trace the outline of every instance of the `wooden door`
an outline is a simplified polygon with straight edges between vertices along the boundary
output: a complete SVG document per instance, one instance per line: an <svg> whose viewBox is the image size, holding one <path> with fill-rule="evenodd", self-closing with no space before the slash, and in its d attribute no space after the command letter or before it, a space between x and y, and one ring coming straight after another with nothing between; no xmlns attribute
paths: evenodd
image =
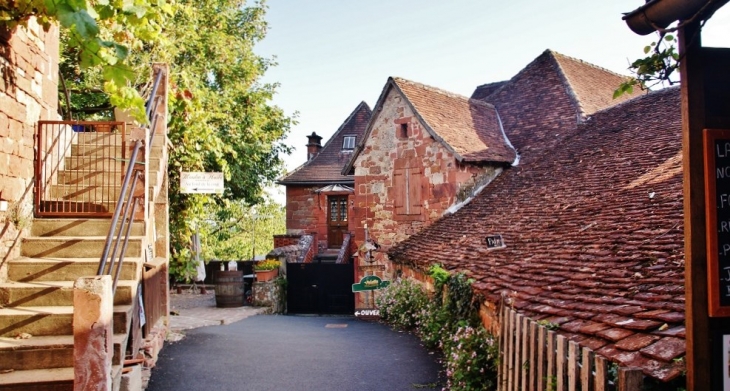
<svg viewBox="0 0 730 391"><path fill-rule="evenodd" d="M343 240L343 236L347 231L348 221L348 210L347 206L348 198L345 194L338 196L328 196L328 212L327 216L328 220L328 248L339 248L342 244Z"/></svg>

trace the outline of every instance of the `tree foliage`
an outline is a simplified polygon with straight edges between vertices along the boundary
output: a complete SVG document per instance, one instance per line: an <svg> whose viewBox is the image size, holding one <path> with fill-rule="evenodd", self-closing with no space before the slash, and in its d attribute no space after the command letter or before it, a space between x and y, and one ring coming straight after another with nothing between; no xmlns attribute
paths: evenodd
<svg viewBox="0 0 730 391"><path fill-rule="evenodd" d="M155 62L170 63L168 112L169 166L170 237L172 258L171 271L181 277L194 269L189 248L191 235L209 219L211 211L235 205L242 208L264 202L263 189L281 174L283 163L279 156L290 152L283 142L293 122L281 109L271 104L277 85L262 83L260 79L269 67L275 65L274 61L254 54L254 45L265 37L267 26L265 19L266 4L262 1L230 0L178 0L172 7L171 14L161 22L161 39L143 44L143 50L128 53L127 62L132 70L131 85L144 92L150 89L150 65ZM61 69L71 90L85 92L72 99L72 106L105 104L104 98L91 94L105 78L98 69L84 68L74 61L76 48L70 43L64 46L64 60ZM223 195L181 194L179 187L180 173L189 171L224 172L225 188Z"/></svg>
<svg viewBox="0 0 730 391"><path fill-rule="evenodd" d="M145 42L152 43L158 42L161 38L160 34L166 15L171 15L174 9L168 0L96 0L0 0L0 25L10 30L20 25L26 26L32 17L47 31L53 23L58 23L63 29L66 38L65 45L81 69L95 69L102 78L104 91L108 94L112 104L129 110L139 120L145 123L144 102L133 83L135 72L127 60L131 51L142 50Z"/></svg>

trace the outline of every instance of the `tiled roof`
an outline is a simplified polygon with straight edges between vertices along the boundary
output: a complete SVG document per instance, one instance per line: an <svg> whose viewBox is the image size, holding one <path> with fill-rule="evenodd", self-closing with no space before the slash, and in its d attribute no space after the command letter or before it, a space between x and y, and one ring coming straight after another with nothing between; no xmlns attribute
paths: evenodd
<svg viewBox="0 0 730 391"><path fill-rule="evenodd" d="M457 154L457 158L469 162L489 162L512 163L516 156L514 149L510 147L504 138L497 114L494 107L482 101L472 99L418 83L399 78L389 79L404 95L433 137L443 142Z"/></svg>
<svg viewBox="0 0 730 391"><path fill-rule="evenodd" d="M540 159L543 151L550 151L554 145L572 133L578 124L596 111L619 103L629 97L612 100L613 92L623 80L621 76L594 65L555 52L547 49L505 84L500 82L498 88L486 88L493 91L490 95L481 99L496 106L508 138L522 158ZM479 86L472 96L481 95ZM635 92L634 96L641 93Z"/></svg>
<svg viewBox="0 0 730 391"><path fill-rule="evenodd" d="M679 90L674 88L650 94L594 114L589 120L565 133L560 127L550 130L569 134L556 141L537 158L524 158L519 166L509 168L469 204L392 248L388 254L395 261L424 269L434 262L451 269L469 270L476 280L475 286L489 301L498 302L504 294L516 309L534 318L560 324L559 332L622 365L642 368L646 375L666 381L681 374L683 363L673 360L685 354L683 225L680 105ZM501 233L507 248L487 251L485 236Z"/></svg>
<svg viewBox="0 0 730 391"><path fill-rule="evenodd" d="M497 82L489 83L478 86L472 94L470 99L483 99L487 97L509 81L501 81Z"/></svg>
<svg viewBox="0 0 730 391"><path fill-rule="evenodd" d="M360 142L372 112L368 105L363 100L322 148L317 156L306 162L291 173L279 180L278 183L285 185L293 184L338 183L354 183L354 178L341 175L342 168L348 163L353 151L342 151L344 136L356 136L356 143Z"/></svg>
<svg viewBox="0 0 730 391"><path fill-rule="evenodd" d="M583 115L589 116L596 112L643 94L637 87L632 94L625 94L613 100L613 94L619 85L627 79L625 75L620 75L581 60L566 56L556 52L549 50L547 52L552 55L566 79L567 84L574 94Z"/></svg>

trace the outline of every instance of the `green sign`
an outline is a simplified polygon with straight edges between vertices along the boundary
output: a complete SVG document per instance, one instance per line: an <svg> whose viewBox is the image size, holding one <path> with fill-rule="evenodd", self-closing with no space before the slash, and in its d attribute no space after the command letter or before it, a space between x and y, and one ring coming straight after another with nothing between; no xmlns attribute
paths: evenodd
<svg viewBox="0 0 730 391"><path fill-rule="evenodd" d="M365 291L376 290L389 286L390 281L384 281L380 278L376 276L364 276L360 281L360 282L352 285L352 291L355 292Z"/></svg>

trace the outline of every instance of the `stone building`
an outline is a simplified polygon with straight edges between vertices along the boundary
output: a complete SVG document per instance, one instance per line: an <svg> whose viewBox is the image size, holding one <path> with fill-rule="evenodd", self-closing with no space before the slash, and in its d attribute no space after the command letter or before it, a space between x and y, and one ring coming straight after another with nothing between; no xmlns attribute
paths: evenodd
<svg viewBox="0 0 730 391"><path fill-rule="evenodd" d="M339 249L348 230L348 221L352 208L354 177L341 174L342 168L351 158L354 148L363 135L367 123L371 115L371 110L365 102L361 102L342 124L323 147L321 143L322 137L313 132L308 138L307 151L308 161L277 182L286 187L286 222L287 234L275 236L275 248L295 244L303 234L314 235L315 246L322 252L329 248Z"/></svg>

